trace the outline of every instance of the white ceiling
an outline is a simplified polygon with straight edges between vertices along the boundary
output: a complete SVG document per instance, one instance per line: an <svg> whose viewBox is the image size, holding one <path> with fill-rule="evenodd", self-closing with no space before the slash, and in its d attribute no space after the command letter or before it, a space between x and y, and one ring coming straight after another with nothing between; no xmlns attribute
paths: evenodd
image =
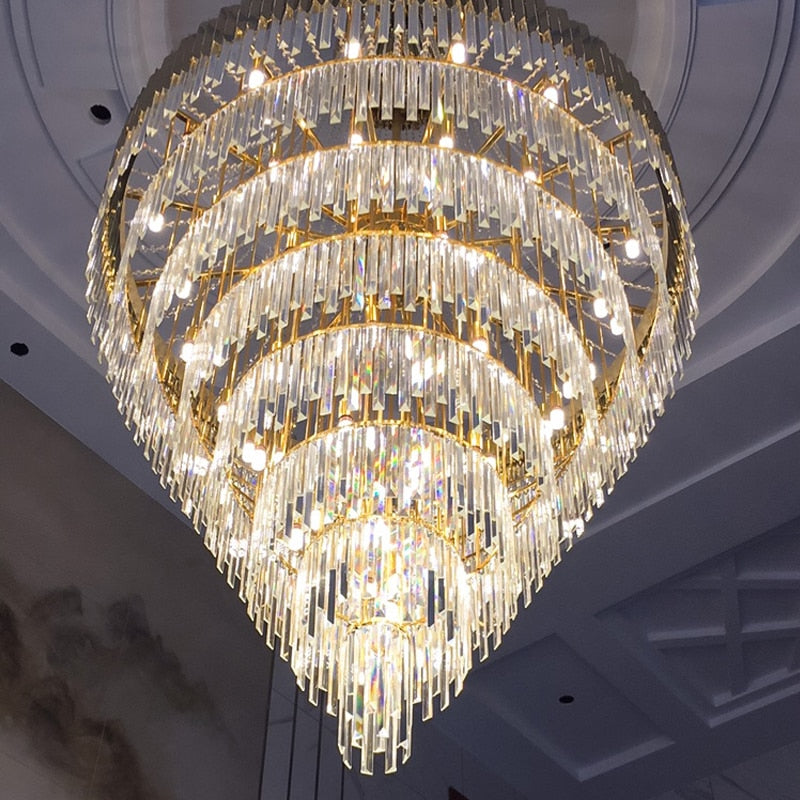
<svg viewBox="0 0 800 800"><path fill-rule="evenodd" d="M667 128L691 211L701 270L701 322L687 375L635 464L493 657L473 672L460 699L432 722L416 727L413 760L394 778L346 776L346 798L445 798L450 784L472 800L502 798L710 800L798 800L800 794L800 652L800 209L798 139L800 99L800 18L792 0L573 0L562 4L615 47L642 81ZM2 368L3 445L0 454L0 774L16 800L47 797L184 798L257 797L270 658L237 600L153 477L122 425L88 339L83 294L85 252L99 192L128 105L175 40L214 13L214 0L82 0L73 3L11 0L3 5L0 50L0 361ZM276 664L264 797L285 797L293 696L289 668ZM318 717L300 695L292 797L314 797ZM332 719L324 720L320 797L339 797L339 773ZM87 109L100 102L113 111L110 125L95 124ZM19 359L7 349L15 341L27 342L31 354ZM16 679L12 661L2 653L21 653Z"/></svg>

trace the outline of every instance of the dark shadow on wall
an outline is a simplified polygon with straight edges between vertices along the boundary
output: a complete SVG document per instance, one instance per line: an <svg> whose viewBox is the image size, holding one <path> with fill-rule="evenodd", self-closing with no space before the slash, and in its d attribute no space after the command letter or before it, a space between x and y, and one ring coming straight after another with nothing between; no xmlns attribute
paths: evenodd
<svg viewBox="0 0 800 800"><path fill-rule="evenodd" d="M97 697L116 684L123 686L132 679L147 686L149 695L160 699L163 712L192 716L194 722L217 727L215 708L204 685L188 680L178 659L150 629L142 599L137 596L120 598L106 607L86 611L81 591L75 587L59 588L34 596L15 581L8 568L0 564L0 719L27 738L38 758L76 788L76 797L86 797L91 786L91 796L127 800L167 800L144 771L122 721L102 718L93 707Z"/></svg>

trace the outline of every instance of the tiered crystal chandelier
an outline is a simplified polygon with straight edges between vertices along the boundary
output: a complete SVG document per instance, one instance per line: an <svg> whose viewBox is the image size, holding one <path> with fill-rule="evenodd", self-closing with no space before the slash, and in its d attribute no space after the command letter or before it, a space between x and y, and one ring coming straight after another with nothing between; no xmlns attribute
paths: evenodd
<svg viewBox="0 0 800 800"><path fill-rule="evenodd" d="M522 599L527 602L644 442L692 337L697 291L693 245L678 181L661 127L634 79L597 38L538 0L347 0L339 3L254 0L227 10L181 44L144 88L121 135L92 236L88 269L90 321L122 412L172 496L179 499L270 645L277 644L314 704L323 690L328 712L338 716L340 749L347 765L359 747L361 772L372 773L375 754L384 754L386 772L409 755L414 704L426 719L460 690L477 648L482 659L499 644Z"/></svg>

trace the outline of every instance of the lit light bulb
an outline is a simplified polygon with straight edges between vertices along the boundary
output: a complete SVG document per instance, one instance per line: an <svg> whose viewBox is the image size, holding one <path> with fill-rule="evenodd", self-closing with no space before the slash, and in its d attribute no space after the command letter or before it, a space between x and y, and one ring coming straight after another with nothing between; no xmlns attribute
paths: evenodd
<svg viewBox="0 0 800 800"><path fill-rule="evenodd" d="M154 233L158 233L162 231L165 225L165 216L159 212L152 215L148 221L147 226L150 231Z"/></svg>
<svg viewBox="0 0 800 800"><path fill-rule="evenodd" d="M346 46L346 57L349 59L357 59L361 54L361 45L358 39L352 38L354 39L349 40Z"/></svg>
<svg viewBox="0 0 800 800"><path fill-rule="evenodd" d="M178 298L182 299L186 299L190 297L192 291L193 283L189 278L186 278L182 284L176 289L175 293Z"/></svg>
<svg viewBox="0 0 800 800"><path fill-rule="evenodd" d="M385 580L385 594L391 597L395 597L400 592L401 586L401 578L397 573L393 573Z"/></svg>
<svg viewBox="0 0 800 800"><path fill-rule="evenodd" d="M266 73L260 68L254 68L249 72L247 80L247 85L249 89L256 89L263 86L267 79Z"/></svg>
<svg viewBox="0 0 800 800"><path fill-rule="evenodd" d="M565 424L565 414L563 409L559 406L555 406L551 408L549 415L549 421L553 430L560 430L564 428Z"/></svg>
<svg viewBox="0 0 800 800"><path fill-rule="evenodd" d="M252 440L248 440L244 443L241 454L241 457L244 462L249 464L252 463L254 453L256 448L254 443Z"/></svg>
<svg viewBox="0 0 800 800"><path fill-rule="evenodd" d="M595 316L599 319L605 319L608 315L608 307L606 299L604 297L598 296L593 300L593 311Z"/></svg>
<svg viewBox="0 0 800 800"><path fill-rule="evenodd" d="M457 64L463 64L466 62L467 54L466 48L464 42L460 40L454 40L450 49L450 59Z"/></svg>
<svg viewBox="0 0 800 800"><path fill-rule="evenodd" d="M276 449L272 452L271 461L272 464L278 464L283 459L284 455L284 451L280 449Z"/></svg>
<svg viewBox="0 0 800 800"><path fill-rule="evenodd" d="M571 399L573 396L573 390L571 381L569 379L565 379L562 385L562 389L561 393L564 399Z"/></svg>
<svg viewBox="0 0 800 800"><path fill-rule="evenodd" d="M348 427L353 425L353 418L349 413L345 413L340 416L337 425L339 427Z"/></svg>
<svg viewBox="0 0 800 800"><path fill-rule="evenodd" d="M543 91L543 96L549 101L554 104L558 104L560 99L560 95L557 86L550 84Z"/></svg>
<svg viewBox="0 0 800 800"><path fill-rule="evenodd" d="M226 418L228 411L228 404L225 402L223 402L218 405L217 410L217 420L222 421Z"/></svg>
<svg viewBox="0 0 800 800"><path fill-rule="evenodd" d="M452 135L445 133L440 137L439 142L439 146L444 148L451 149L454 147L454 140Z"/></svg>
<svg viewBox="0 0 800 800"><path fill-rule="evenodd" d="M489 344L488 340L484 337L478 337L473 340L472 345L475 349L483 353L489 353Z"/></svg>
<svg viewBox="0 0 800 800"><path fill-rule="evenodd" d="M641 254L641 247L638 239L630 237L625 241L624 248L627 258L632 259L637 259Z"/></svg>
<svg viewBox="0 0 800 800"><path fill-rule="evenodd" d="M589 372L590 378L593 382L596 379L597 375L597 368L593 361L589 365Z"/></svg>
<svg viewBox="0 0 800 800"><path fill-rule="evenodd" d="M302 549L304 544L304 533L302 528L298 526L293 526L291 530L288 545L289 549L296 552Z"/></svg>
<svg viewBox="0 0 800 800"><path fill-rule="evenodd" d="M391 622L398 623L402 621L402 616L400 606L396 603L389 601L384 604L384 613L387 620Z"/></svg>
<svg viewBox="0 0 800 800"><path fill-rule="evenodd" d="M538 173L531 167L527 167L523 172L524 178L532 182L538 182L539 178Z"/></svg>
<svg viewBox="0 0 800 800"><path fill-rule="evenodd" d="M620 336L624 331L624 326L616 317L612 317L610 321L610 329L612 334L616 336Z"/></svg>
<svg viewBox="0 0 800 800"><path fill-rule="evenodd" d="M319 531L323 526L323 516L321 510L316 508L311 511L309 519L309 526L312 531Z"/></svg>
<svg viewBox="0 0 800 800"><path fill-rule="evenodd" d="M350 135L349 142L351 146L357 146L363 144L363 136L357 131L353 131Z"/></svg>
<svg viewBox="0 0 800 800"><path fill-rule="evenodd" d="M180 352L180 359L187 363L193 359L194 353L194 346L193 342L188 341L183 343Z"/></svg>
<svg viewBox="0 0 800 800"><path fill-rule="evenodd" d="M265 449L256 447L253 452L251 464L252 469L257 472L261 472L266 468L267 460L267 455Z"/></svg>

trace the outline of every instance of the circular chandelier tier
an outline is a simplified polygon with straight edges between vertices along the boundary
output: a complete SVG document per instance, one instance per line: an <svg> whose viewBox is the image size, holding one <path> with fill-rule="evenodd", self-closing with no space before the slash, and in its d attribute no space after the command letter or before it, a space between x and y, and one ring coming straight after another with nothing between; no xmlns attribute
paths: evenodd
<svg viewBox="0 0 800 800"><path fill-rule="evenodd" d="M643 92L618 59L582 26L536 0L509 3L432 0L365 0L305 3L253 0L225 9L168 57L138 98L121 135L92 235L87 273L90 322L121 410L171 495L180 501L270 645L279 647L311 699L338 717L340 750L348 766L359 749L361 771L370 774L380 753L389 772L409 756L415 705L426 719L461 689L476 649L484 659L575 538L643 443L689 350L698 291L694 250L683 197L663 131Z"/></svg>

